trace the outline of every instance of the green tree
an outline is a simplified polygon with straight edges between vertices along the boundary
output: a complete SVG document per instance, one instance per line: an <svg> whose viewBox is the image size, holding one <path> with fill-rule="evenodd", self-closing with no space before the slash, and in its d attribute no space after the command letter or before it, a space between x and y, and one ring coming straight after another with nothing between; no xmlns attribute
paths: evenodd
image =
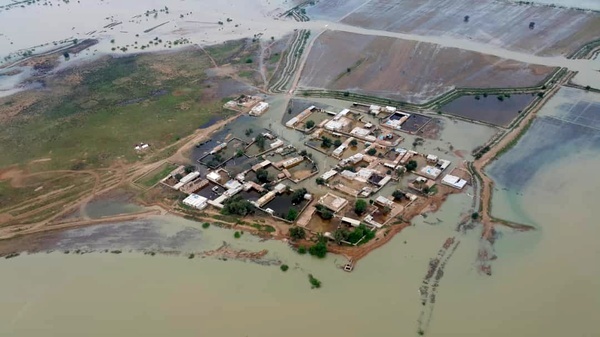
<svg viewBox="0 0 600 337"><path fill-rule="evenodd" d="M304 229L305 228L294 226L296 227L291 227L289 231L290 238L297 240L303 239L306 237L306 233Z"/></svg>
<svg viewBox="0 0 600 337"><path fill-rule="evenodd" d="M315 256L319 258L323 258L326 256L327 252L327 248L326 243L322 240L319 241L319 242L309 248L309 254Z"/></svg>
<svg viewBox="0 0 600 337"><path fill-rule="evenodd" d="M221 209L221 213L225 215L238 215L243 216L254 213L255 209L254 205L248 201L243 199L239 196L234 196L226 201L222 210Z"/></svg>
<svg viewBox="0 0 600 337"><path fill-rule="evenodd" d="M255 137L255 142L259 149L264 150L265 146L265 137L261 134L260 134Z"/></svg>
<svg viewBox="0 0 600 337"><path fill-rule="evenodd" d="M332 219L334 214L329 210L328 209L324 209L324 210L320 212L320 215L322 219L327 220Z"/></svg>
<svg viewBox="0 0 600 337"><path fill-rule="evenodd" d="M305 247L303 246L299 246L297 250L297 252L301 255L303 255L307 253L307 251Z"/></svg>
<svg viewBox="0 0 600 337"><path fill-rule="evenodd" d="M338 245L342 243L343 240L344 242L347 238L349 234L347 230L343 229L339 228L341 229L336 229L333 234L335 240Z"/></svg>
<svg viewBox="0 0 600 337"><path fill-rule="evenodd" d="M300 188L302 189L298 189L293 192L291 200L293 204L297 204L301 203L304 199L304 195L307 194L307 190L304 188Z"/></svg>
<svg viewBox="0 0 600 337"><path fill-rule="evenodd" d="M178 181L179 181L183 178L182 174L178 174L180 173L177 174L173 177Z"/></svg>
<svg viewBox="0 0 600 337"><path fill-rule="evenodd" d="M193 165L187 165L184 170L187 174L191 173L191 172L195 171L196 167Z"/></svg>
<svg viewBox="0 0 600 337"><path fill-rule="evenodd" d="M294 208L290 208L286 217L287 220L291 221L295 221L298 215L298 211Z"/></svg>
<svg viewBox="0 0 600 337"><path fill-rule="evenodd" d="M337 147L341 146L342 144L341 140L337 139L334 141L334 146Z"/></svg>
<svg viewBox="0 0 600 337"><path fill-rule="evenodd" d="M316 180L317 185L324 185L325 183L325 179L324 179L320 177L319 176Z"/></svg>
<svg viewBox="0 0 600 337"><path fill-rule="evenodd" d="M367 154L372 156L376 154L377 152L378 151L374 148L370 148L367 152Z"/></svg>
<svg viewBox="0 0 600 337"><path fill-rule="evenodd" d="M325 136L322 136L321 141L322 139L321 147L326 148L330 148L332 145L332 140L329 138Z"/></svg>
<svg viewBox="0 0 600 337"><path fill-rule="evenodd" d="M472 212L471 218L474 220L478 220L479 218L479 214L478 212L474 212L473 214Z"/></svg>
<svg viewBox="0 0 600 337"><path fill-rule="evenodd" d="M417 167L418 165L416 161L412 160L408 162L405 167L406 167L407 171L414 171Z"/></svg>
<svg viewBox="0 0 600 337"><path fill-rule="evenodd" d="M350 145L353 147L356 147L358 143L359 142L355 139L353 139L350 141Z"/></svg>
<svg viewBox="0 0 600 337"><path fill-rule="evenodd" d="M264 169L260 169L256 171L256 178L259 183L267 183L269 180L268 171Z"/></svg>
<svg viewBox="0 0 600 337"><path fill-rule="evenodd" d="M392 194L393 198L398 201L403 199L404 197L405 199L405 193L399 190L395 190Z"/></svg>
<svg viewBox="0 0 600 337"><path fill-rule="evenodd" d="M363 199L357 199L355 203L354 210L357 215L359 215L363 214L366 210L368 205L366 201Z"/></svg>
<svg viewBox="0 0 600 337"><path fill-rule="evenodd" d="M305 124L305 128L308 129L310 129L314 127L315 126L315 122L312 120L308 120Z"/></svg>
<svg viewBox="0 0 600 337"><path fill-rule="evenodd" d="M289 268L289 266L285 264L283 264L280 266L280 270L284 272L288 270Z"/></svg>

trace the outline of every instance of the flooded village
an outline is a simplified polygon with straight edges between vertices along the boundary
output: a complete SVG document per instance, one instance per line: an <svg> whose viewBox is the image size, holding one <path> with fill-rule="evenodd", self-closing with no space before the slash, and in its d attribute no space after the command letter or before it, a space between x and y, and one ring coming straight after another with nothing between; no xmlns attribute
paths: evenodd
<svg viewBox="0 0 600 337"><path fill-rule="evenodd" d="M53 335L148 335L281 336L304 336L307 329L290 329L291 318L321 335L366 336L595 336L600 299L595 201L600 198L598 181L590 178L600 159L600 63L600 9L594 1L425 0L421 1L316 0L180 1L0 1L0 268L4 286L0 290L0 336L37 336L41 330Z"/></svg>

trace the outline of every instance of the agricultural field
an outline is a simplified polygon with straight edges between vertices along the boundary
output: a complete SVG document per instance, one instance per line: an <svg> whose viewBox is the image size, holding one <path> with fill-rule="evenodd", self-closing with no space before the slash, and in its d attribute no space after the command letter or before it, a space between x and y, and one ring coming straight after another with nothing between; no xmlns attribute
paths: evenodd
<svg viewBox="0 0 600 337"><path fill-rule="evenodd" d="M335 20L345 24L372 29L423 35L442 35L472 40L512 50L545 56L564 55L571 53L587 42L597 39L600 34L600 17L592 12L548 6L534 6L504 1L482 0L442 0L404 1L374 0L363 5L364 1L323 1L308 9L309 16L317 18ZM529 28L530 22L535 22L534 29Z"/></svg>
<svg viewBox="0 0 600 337"><path fill-rule="evenodd" d="M443 112L474 120L480 121L496 125L505 126L509 124L516 117L535 99L535 95L528 94L498 95L489 95L470 95L460 97L443 106L441 109Z"/></svg>
<svg viewBox="0 0 600 337"><path fill-rule="evenodd" d="M338 31L325 31L315 42L311 50L302 74L300 85L306 88L322 88L347 91L418 103L426 102L456 87L475 88L494 88L534 86L541 82L554 70L550 67L534 65L458 49L442 47L438 45L385 37L370 36Z"/></svg>

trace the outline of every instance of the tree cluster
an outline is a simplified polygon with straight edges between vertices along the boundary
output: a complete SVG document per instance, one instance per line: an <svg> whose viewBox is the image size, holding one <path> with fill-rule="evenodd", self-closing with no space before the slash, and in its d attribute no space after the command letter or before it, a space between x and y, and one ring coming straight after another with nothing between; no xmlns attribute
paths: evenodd
<svg viewBox="0 0 600 337"><path fill-rule="evenodd" d="M222 210L221 209L221 213L225 215L236 215L243 216L254 213L255 209L254 205L248 201L243 199L239 195L231 198L226 201Z"/></svg>

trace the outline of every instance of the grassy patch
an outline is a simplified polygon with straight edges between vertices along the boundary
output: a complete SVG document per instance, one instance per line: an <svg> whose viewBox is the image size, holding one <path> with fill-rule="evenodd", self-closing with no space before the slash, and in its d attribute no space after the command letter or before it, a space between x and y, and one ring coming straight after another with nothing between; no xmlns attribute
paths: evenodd
<svg viewBox="0 0 600 337"><path fill-rule="evenodd" d="M221 111L221 103L217 101L204 101L200 98L204 89L200 80L206 77L205 70L212 65L205 54L199 51L188 51L172 54L147 55L105 59L90 65L68 70L47 79L47 90L40 94L39 103L29 106L13 119L0 125L0 166L24 163L37 158L52 157L51 168L69 168L76 163L81 163L85 168L106 167L116 160L133 161L139 160L187 135ZM144 153L138 153L133 146L141 142L149 143L152 147Z"/></svg>
<svg viewBox="0 0 600 337"><path fill-rule="evenodd" d="M151 187L155 185L162 179L175 169L178 166L170 163L166 163L152 171L147 174L137 181L137 183L143 186L147 187Z"/></svg>

